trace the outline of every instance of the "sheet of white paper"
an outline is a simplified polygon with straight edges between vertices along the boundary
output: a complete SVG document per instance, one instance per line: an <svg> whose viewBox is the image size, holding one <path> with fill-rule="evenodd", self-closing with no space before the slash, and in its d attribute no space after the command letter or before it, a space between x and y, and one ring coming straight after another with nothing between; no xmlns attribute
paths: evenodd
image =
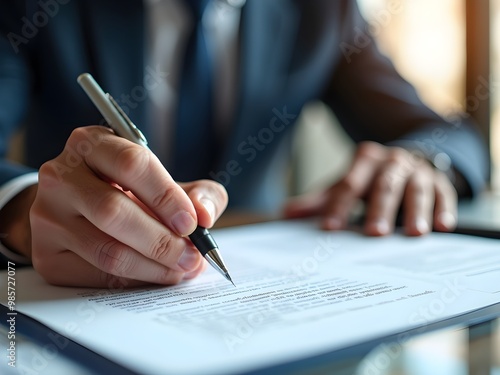
<svg viewBox="0 0 500 375"><path fill-rule="evenodd" d="M309 221L271 223L213 231L232 275L236 288L211 269L195 280L172 287L151 287L132 290L114 289L107 290L60 288L47 285L31 270L21 270L16 273L17 305L18 310L44 323L56 331L129 368L144 374L221 374L247 371L323 353L379 337L400 332L471 311L500 302L497 272L500 265L498 241L448 234L434 234L421 238L408 238L396 235L386 238L368 238L352 232L329 233L318 230L316 224ZM1 274L0 282L3 291L6 287L6 274ZM0 301L6 305L4 292Z"/></svg>

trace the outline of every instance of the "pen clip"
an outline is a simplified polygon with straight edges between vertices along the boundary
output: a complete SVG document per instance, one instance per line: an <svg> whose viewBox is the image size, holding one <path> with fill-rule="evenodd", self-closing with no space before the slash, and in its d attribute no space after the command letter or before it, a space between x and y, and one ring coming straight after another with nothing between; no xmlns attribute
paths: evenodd
<svg viewBox="0 0 500 375"><path fill-rule="evenodd" d="M106 97L107 97L123 119L128 126L132 133L136 136L138 140L142 141L145 145L147 145L147 141L145 137L141 131L134 124L123 110L109 93L106 93Z"/></svg>

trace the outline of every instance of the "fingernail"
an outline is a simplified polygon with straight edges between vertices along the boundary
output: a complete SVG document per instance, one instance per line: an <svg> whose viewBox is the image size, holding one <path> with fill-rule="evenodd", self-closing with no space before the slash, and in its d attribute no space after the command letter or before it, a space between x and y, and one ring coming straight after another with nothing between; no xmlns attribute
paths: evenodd
<svg viewBox="0 0 500 375"><path fill-rule="evenodd" d="M178 261L178 266L182 268L183 270L188 271L192 271L198 266L199 260L199 253L195 250L189 247L187 248L186 248L181 256Z"/></svg>
<svg viewBox="0 0 500 375"><path fill-rule="evenodd" d="M374 226L377 232L383 235L386 234L387 234L390 232L390 228L387 220L385 219L378 219L374 222Z"/></svg>
<svg viewBox="0 0 500 375"><path fill-rule="evenodd" d="M176 214L172 219L172 225L179 235L186 236L192 233L196 227L196 223L193 217L186 211L183 211Z"/></svg>
<svg viewBox="0 0 500 375"><path fill-rule="evenodd" d="M443 212L438 215L438 221L447 228L450 229L454 229L456 226L457 221L456 220L455 216L448 212Z"/></svg>
<svg viewBox="0 0 500 375"><path fill-rule="evenodd" d="M215 204L210 200L206 198L201 198L200 201L204 207L205 209L209 214L212 220L215 220L216 212Z"/></svg>
<svg viewBox="0 0 500 375"><path fill-rule="evenodd" d="M417 217L415 221L415 226L418 232L422 234L427 233L431 230L430 229L428 222L423 218L421 217Z"/></svg>
<svg viewBox="0 0 500 375"><path fill-rule="evenodd" d="M324 225L325 229L333 230L337 230L342 228L342 222L339 217L333 216L331 216L324 219Z"/></svg>

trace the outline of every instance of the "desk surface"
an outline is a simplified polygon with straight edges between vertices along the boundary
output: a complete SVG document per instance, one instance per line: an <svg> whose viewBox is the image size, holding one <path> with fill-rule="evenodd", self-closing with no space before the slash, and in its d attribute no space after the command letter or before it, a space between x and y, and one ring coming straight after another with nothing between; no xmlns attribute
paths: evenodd
<svg viewBox="0 0 500 375"><path fill-rule="evenodd" d="M455 327L416 337L401 347L389 344L380 345L364 358L353 358L327 366L296 373L319 374L352 374L361 375L374 373L384 375L409 374L413 375L428 374L472 374L489 373L495 375L500 374L500 328L497 322L487 322L469 329L468 327ZM8 368L4 359L0 365L0 372L6 375L24 373L28 374L55 375L63 374L86 375L93 374L84 367L25 338L17 339L18 368ZM459 224L471 228L486 228L500 231L500 195L488 195L478 201L463 203L460 208ZM264 221L271 218L256 215L250 216L242 214L224 217L219 225L225 226ZM7 332L4 326L0 326L0 348L8 348Z"/></svg>
<svg viewBox="0 0 500 375"><path fill-rule="evenodd" d="M465 234L482 234L489 237L496 238L500 238L500 194L494 194L490 193L483 196L479 200L461 202L459 206L458 225L457 232Z"/></svg>
<svg viewBox="0 0 500 375"><path fill-rule="evenodd" d="M500 375L500 328L497 321L478 328L479 333L464 327L455 327L415 337L401 346L396 343L388 343L380 345L366 356L361 358L349 358L345 360L305 371L296 371L293 375L310 374L334 374L357 375L373 374L384 375L426 375L431 374L450 375L481 374ZM95 375L85 367L68 359L64 356L53 352L46 346L40 346L25 338L18 337L17 342L18 368L6 367L4 361L0 366L1 373L5 375L26 374L55 375ZM7 332L4 326L0 326L0 347L7 347Z"/></svg>

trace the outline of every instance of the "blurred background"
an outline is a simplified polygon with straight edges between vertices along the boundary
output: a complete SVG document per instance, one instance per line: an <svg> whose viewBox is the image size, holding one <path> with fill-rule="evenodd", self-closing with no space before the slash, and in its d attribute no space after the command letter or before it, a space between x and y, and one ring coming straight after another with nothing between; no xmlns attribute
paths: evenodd
<svg viewBox="0 0 500 375"><path fill-rule="evenodd" d="M491 178L489 190L494 195L500 195L500 0L357 0L364 16L372 26L372 31L381 50L393 60L400 74L416 87L422 100L435 111L446 118L451 119L463 110L476 120L489 148L491 159ZM373 373L373 366L384 352L384 346L378 347L357 366L356 375L376 374L383 375L418 375L422 374L463 375L500 375L500 321L488 324L488 333L475 336L471 330L457 328L438 332L419 337L403 347L401 355L382 368ZM294 139L295 160L292 170L292 193L296 194L324 187L341 176L354 149L353 145L337 124L334 116L322 103L311 103L301 115L301 121ZM354 374L346 364L346 370L342 374Z"/></svg>
<svg viewBox="0 0 500 375"><path fill-rule="evenodd" d="M362 13L371 25L371 30L381 50L392 59L401 75L415 85L423 101L438 113L450 120L460 111L469 112L478 123L490 148L492 161L491 180L491 189L500 193L500 0L358 0ZM346 159L350 158L353 146L341 131L331 125L336 119L320 103L313 103L303 113L301 125L295 138L296 157L292 181L293 193L299 193L324 186L342 174ZM316 154L310 154L310 142L319 150ZM330 160L329 167L325 169L325 156ZM342 158L338 156L339 149L343 151Z"/></svg>

